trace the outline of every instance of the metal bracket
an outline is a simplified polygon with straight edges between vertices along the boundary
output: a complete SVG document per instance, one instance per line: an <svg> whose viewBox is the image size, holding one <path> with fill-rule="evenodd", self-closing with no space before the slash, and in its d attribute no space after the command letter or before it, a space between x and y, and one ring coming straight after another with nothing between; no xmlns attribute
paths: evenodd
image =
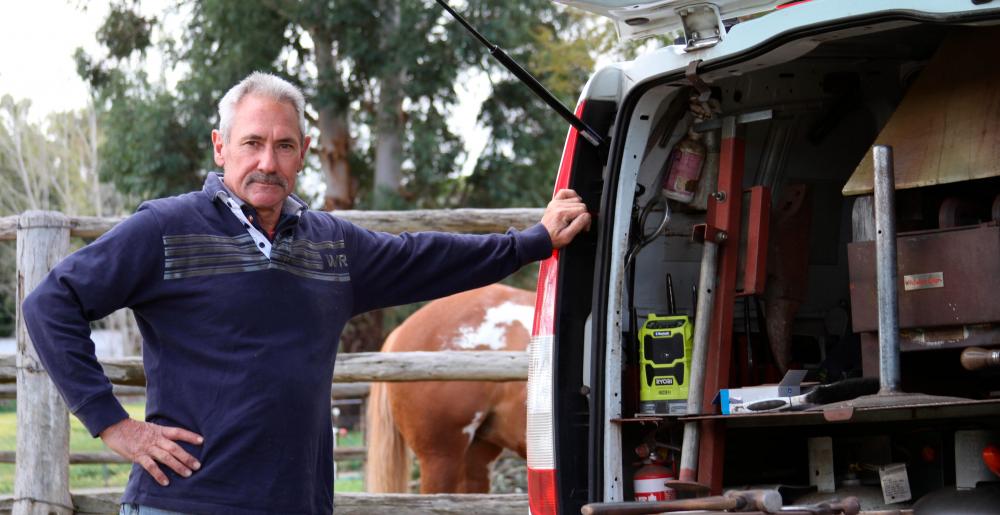
<svg viewBox="0 0 1000 515"><path fill-rule="evenodd" d="M709 3L702 3L680 7L675 11L681 20L686 42L685 51L692 51L711 47L721 42L725 34L725 30L720 13L716 5Z"/></svg>
<svg viewBox="0 0 1000 515"><path fill-rule="evenodd" d="M774 111L771 109L765 109L763 110L746 112L735 115L735 124L744 124L768 120L774 118ZM693 128L695 132L705 132L718 129L722 127L722 117L717 117L694 124Z"/></svg>
<svg viewBox="0 0 1000 515"><path fill-rule="evenodd" d="M697 68L703 60L698 59L690 62L687 66L685 72L685 77L688 81L699 93L698 101L703 103L708 101L711 95L711 90L707 83L698 75Z"/></svg>
<svg viewBox="0 0 1000 515"><path fill-rule="evenodd" d="M692 241L696 243L703 243L707 240L720 244L725 242L728 237L727 233L713 226L706 224L697 224L692 227Z"/></svg>

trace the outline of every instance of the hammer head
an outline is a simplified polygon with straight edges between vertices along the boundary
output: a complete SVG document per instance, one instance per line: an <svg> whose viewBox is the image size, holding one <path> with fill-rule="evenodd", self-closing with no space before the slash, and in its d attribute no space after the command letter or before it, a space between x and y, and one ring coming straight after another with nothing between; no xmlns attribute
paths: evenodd
<svg viewBox="0 0 1000 515"><path fill-rule="evenodd" d="M782 505L782 498L777 490L768 489L766 490L734 490L726 492L725 496L730 498L743 500L741 504L746 503L739 509L742 511L758 511L766 513L776 513L780 512Z"/></svg>

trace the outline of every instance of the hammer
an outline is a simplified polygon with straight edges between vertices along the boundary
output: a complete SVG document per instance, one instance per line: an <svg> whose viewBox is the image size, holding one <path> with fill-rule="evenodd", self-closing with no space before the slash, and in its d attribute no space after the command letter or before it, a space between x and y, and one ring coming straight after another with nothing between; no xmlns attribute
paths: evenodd
<svg viewBox="0 0 1000 515"><path fill-rule="evenodd" d="M718 511L747 511L751 510L769 513L778 513L782 505L782 498L776 490L746 490L728 492L724 495L689 499L651 502L635 502L593 503L585 505L581 510L582 515L640 515L695 510Z"/></svg>

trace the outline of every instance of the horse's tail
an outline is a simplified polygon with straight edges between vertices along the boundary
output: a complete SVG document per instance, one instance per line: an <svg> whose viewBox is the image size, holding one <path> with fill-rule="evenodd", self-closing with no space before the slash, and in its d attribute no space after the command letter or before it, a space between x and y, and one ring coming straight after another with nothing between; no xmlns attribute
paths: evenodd
<svg viewBox="0 0 1000 515"><path fill-rule="evenodd" d="M408 493L408 479L411 466L408 452L404 441L395 424L389 402L386 383L376 382L371 384L367 410L367 441L366 482L368 493Z"/></svg>

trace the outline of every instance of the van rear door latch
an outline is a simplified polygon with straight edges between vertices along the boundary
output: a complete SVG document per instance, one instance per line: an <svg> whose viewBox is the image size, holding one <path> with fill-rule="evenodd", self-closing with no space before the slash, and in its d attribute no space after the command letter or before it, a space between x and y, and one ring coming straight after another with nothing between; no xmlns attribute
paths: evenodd
<svg viewBox="0 0 1000 515"><path fill-rule="evenodd" d="M719 43L725 35L725 28L718 7L710 3L701 3L682 7L676 10L676 14L680 17L686 43L685 51L691 51L710 47Z"/></svg>

